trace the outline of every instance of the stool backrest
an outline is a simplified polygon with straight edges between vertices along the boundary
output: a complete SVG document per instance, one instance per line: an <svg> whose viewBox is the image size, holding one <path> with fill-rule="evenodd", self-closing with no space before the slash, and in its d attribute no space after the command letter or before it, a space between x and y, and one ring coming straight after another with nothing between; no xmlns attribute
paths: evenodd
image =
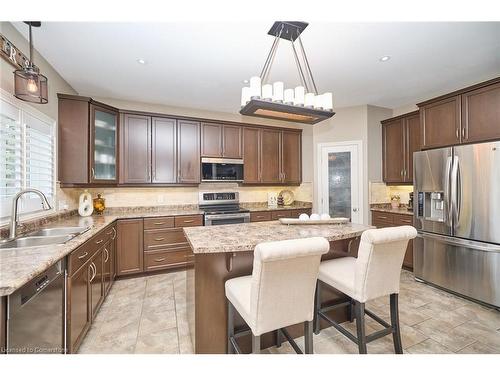
<svg viewBox="0 0 500 375"><path fill-rule="evenodd" d="M298 323L313 320L313 315L315 286L319 271L319 266L321 259L321 255L327 253L330 245L326 239L319 237L311 238L262 243L256 246L254 253L254 257L252 277L250 315L254 319L255 335L259 335L266 332Z"/></svg>
<svg viewBox="0 0 500 375"><path fill-rule="evenodd" d="M367 230L362 234L358 252L358 257L356 261L355 280L355 297L358 301L363 302L379 297L399 292L400 278L400 274L404 257L409 240L415 238L417 234L416 228L410 226L395 227Z"/></svg>

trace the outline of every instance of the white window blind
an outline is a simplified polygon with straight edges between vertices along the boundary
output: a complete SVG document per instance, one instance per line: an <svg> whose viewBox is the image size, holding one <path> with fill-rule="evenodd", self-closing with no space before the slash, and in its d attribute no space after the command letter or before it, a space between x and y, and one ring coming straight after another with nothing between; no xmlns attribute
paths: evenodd
<svg viewBox="0 0 500 375"><path fill-rule="evenodd" d="M13 196L21 190L27 188L33 188L41 190L47 197L50 204L54 207L55 197L55 135L54 131L55 123L36 111L28 108L22 104L17 104L1 96L0 104L0 221L5 221L9 218ZM19 214L32 214L42 209L40 198L34 194L27 194L20 200Z"/></svg>

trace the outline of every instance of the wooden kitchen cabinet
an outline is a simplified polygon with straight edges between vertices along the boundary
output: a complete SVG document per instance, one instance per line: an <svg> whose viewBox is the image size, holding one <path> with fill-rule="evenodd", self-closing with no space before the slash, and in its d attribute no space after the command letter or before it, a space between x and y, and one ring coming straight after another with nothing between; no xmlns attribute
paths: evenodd
<svg viewBox="0 0 500 375"><path fill-rule="evenodd" d="M93 184L116 184L118 180L118 135L119 131L118 120L118 109L96 101L91 98L72 95L58 94L58 177L63 187L67 186Z"/></svg>
<svg viewBox="0 0 500 375"><path fill-rule="evenodd" d="M149 183L151 179L151 117L132 114L124 114L122 118L121 131L121 140L120 144L121 158L120 167L121 165L120 183L129 184L136 184Z"/></svg>
<svg viewBox="0 0 500 375"><path fill-rule="evenodd" d="M177 140L178 154L178 177L177 181L180 183L200 183L200 171L201 167L200 152L200 124L197 122L182 120L178 120L178 126L177 130L178 134Z"/></svg>
<svg viewBox="0 0 500 375"><path fill-rule="evenodd" d="M382 121L382 134L383 166L383 181L389 184L409 184L413 182L413 153L420 150L420 119L418 111Z"/></svg>
<svg viewBox="0 0 500 375"><path fill-rule="evenodd" d="M378 228L392 227L396 226L409 225L413 226L413 216L409 215L399 214L388 212L376 211L372 211L372 225ZM408 244L407 248L403 262L403 266L409 269L413 270L413 240L410 240Z"/></svg>
<svg viewBox="0 0 500 375"><path fill-rule="evenodd" d="M152 155L151 159L152 179L152 183L163 183L168 184L177 182L177 120L169 118L153 117L152 120Z"/></svg>
<svg viewBox="0 0 500 375"><path fill-rule="evenodd" d="M75 354L83 338L90 327L92 320L91 316L90 297L90 284L91 268L89 263L81 268L72 275L68 277L67 302L67 343L69 352Z"/></svg>
<svg viewBox="0 0 500 375"><path fill-rule="evenodd" d="M260 145L261 129L256 128L243 127L243 149L244 171L244 182L252 184L260 183L260 172L261 158Z"/></svg>
<svg viewBox="0 0 500 375"><path fill-rule="evenodd" d="M104 245L103 252L104 257L103 262L103 287L104 295L108 294L111 288L114 277L114 248L113 244L114 240L110 240Z"/></svg>
<svg viewBox="0 0 500 375"><path fill-rule="evenodd" d="M302 153L301 146L301 133L298 132L282 131L281 163L282 169L282 182L293 184L301 184L301 157Z"/></svg>
<svg viewBox="0 0 500 375"><path fill-rule="evenodd" d="M117 248L116 252L117 260L117 276L135 274L143 272L143 219L127 219L123 220L119 220L117 224Z"/></svg>
<svg viewBox="0 0 500 375"><path fill-rule="evenodd" d="M250 222L256 222L276 220L280 218L297 218L303 213L310 215L312 210L311 208L303 208L299 209L272 210L262 211L254 211L250 212Z"/></svg>
<svg viewBox="0 0 500 375"><path fill-rule="evenodd" d="M462 94L461 98L462 122L462 143L472 143L500 139L500 82L495 84L490 85Z"/></svg>
<svg viewBox="0 0 500 375"><path fill-rule="evenodd" d="M460 143L461 138L461 107L459 95L427 104L420 108L422 139L422 148L433 148L449 146Z"/></svg>
<svg viewBox="0 0 500 375"><path fill-rule="evenodd" d="M204 157L229 158L242 158L242 127L237 125L230 125L214 123L203 123L201 125L201 156Z"/></svg>
<svg viewBox="0 0 500 375"><path fill-rule="evenodd" d="M261 155L260 158L261 162L260 169L260 182L268 184L276 183L280 183L282 178L281 165L281 131L272 129L261 129L261 144L260 151Z"/></svg>
<svg viewBox="0 0 500 375"><path fill-rule="evenodd" d="M91 314L93 320L104 300L104 268L103 270L104 262L104 246L93 257L90 262L90 271L91 273L89 282L90 284L90 300Z"/></svg>

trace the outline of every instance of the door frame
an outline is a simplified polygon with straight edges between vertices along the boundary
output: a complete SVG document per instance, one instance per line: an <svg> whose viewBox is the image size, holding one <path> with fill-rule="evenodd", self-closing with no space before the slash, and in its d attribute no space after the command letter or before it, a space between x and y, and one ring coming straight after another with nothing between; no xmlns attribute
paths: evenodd
<svg viewBox="0 0 500 375"><path fill-rule="evenodd" d="M359 224L364 224L364 181L363 177L364 173L363 166L364 166L363 151L363 140L355 140L353 141L344 141L334 142L318 143L317 148L317 169L318 183L316 188L317 204L318 210L321 211L323 206L323 174L322 176L323 166L322 154L324 148L352 146L357 147L358 153L358 211L360 220Z"/></svg>

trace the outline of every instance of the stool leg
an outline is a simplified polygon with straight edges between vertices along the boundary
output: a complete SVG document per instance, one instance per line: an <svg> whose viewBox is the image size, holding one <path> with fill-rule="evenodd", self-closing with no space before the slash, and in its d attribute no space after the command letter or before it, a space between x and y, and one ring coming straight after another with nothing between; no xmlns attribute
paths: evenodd
<svg viewBox="0 0 500 375"><path fill-rule="evenodd" d="M254 336L252 333L252 354L260 354L261 346L260 340L260 336Z"/></svg>
<svg viewBox="0 0 500 375"><path fill-rule="evenodd" d="M398 294L390 294L390 307L391 323L393 331L393 337L395 352L397 354L401 354L403 353L401 337L400 332L399 315L398 308Z"/></svg>
<svg viewBox="0 0 500 375"><path fill-rule="evenodd" d="M367 354L367 347L365 329L365 304L355 301L356 320L357 332L357 336L359 352L361 354Z"/></svg>
<svg viewBox="0 0 500 375"><path fill-rule="evenodd" d="M283 342L283 335L281 330L279 329L277 330L276 331L276 347L280 348Z"/></svg>
<svg viewBox="0 0 500 375"><path fill-rule="evenodd" d="M313 321L307 321L305 322L304 323L304 330L305 350L305 354L313 354Z"/></svg>
<svg viewBox="0 0 500 375"><path fill-rule="evenodd" d="M227 353L230 354L234 354L235 351L233 346L231 342L231 338L234 334L234 308L230 301L226 301L228 302L227 331Z"/></svg>
<svg viewBox="0 0 500 375"><path fill-rule="evenodd" d="M319 315L319 312L321 308L321 283L318 279L316 286L315 297L314 319L314 334L317 334L316 335L320 333L320 325L321 319Z"/></svg>
<svg viewBox="0 0 500 375"><path fill-rule="evenodd" d="M355 318L354 303L353 299L351 297L349 307L348 309L349 319L350 322L353 322Z"/></svg>

